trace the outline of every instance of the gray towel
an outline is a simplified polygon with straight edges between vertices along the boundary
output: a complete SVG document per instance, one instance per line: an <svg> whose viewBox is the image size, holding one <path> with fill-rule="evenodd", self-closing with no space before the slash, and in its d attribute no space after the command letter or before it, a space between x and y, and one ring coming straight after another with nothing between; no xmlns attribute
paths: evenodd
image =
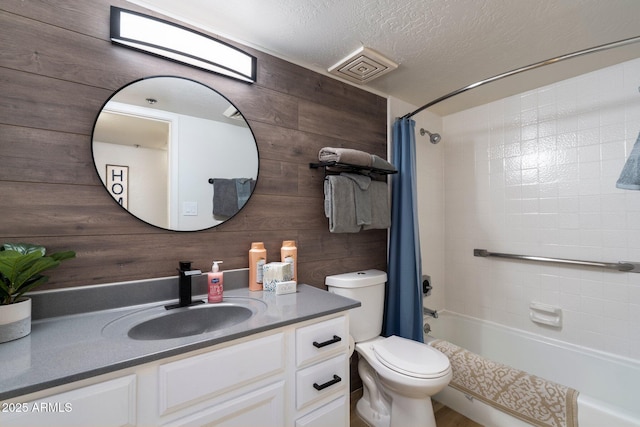
<svg viewBox="0 0 640 427"><path fill-rule="evenodd" d="M389 228L391 224L390 213L390 207L389 207L387 183L382 181L371 181L371 185L369 186L369 190L371 201L371 224L363 226L363 230L374 229L380 229Z"/></svg>
<svg viewBox="0 0 640 427"><path fill-rule="evenodd" d="M640 133L624 166L616 185L617 188L631 190L640 190Z"/></svg>
<svg viewBox="0 0 640 427"><path fill-rule="evenodd" d="M319 152L319 160L328 162L332 161L367 167L371 167L372 163L372 159L371 154L361 151L353 149L343 148L324 147Z"/></svg>
<svg viewBox="0 0 640 427"><path fill-rule="evenodd" d="M361 226L357 224L356 219L355 198L353 181L346 177L339 175L330 175L325 178L324 192L325 190L325 213L329 220L329 230L333 233L355 233L360 231Z"/></svg>
<svg viewBox="0 0 640 427"><path fill-rule="evenodd" d="M388 171L397 172L397 170L394 165L376 155L372 155L372 164L371 166L375 168Z"/></svg>
<svg viewBox="0 0 640 427"><path fill-rule="evenodd" d="M369 188L372 181L370 177L358 174L348 173L342 173L341 175L350 179L352 182L354 194L356 221L357 225L370 225L372 221L372 213L371 208L372 204L371 195Z"/></svg>
<svg viewBox="0 0 640 427"><path fill-rule="evenodd" d="M238 212L238 196L235 179L213 178L213 215L217 217L230 217L234 215Z"/></svg>
<svg viewBox="0 0 640 427"><path fill-rule="evenodd" d="M251 195L254 189L255 185L255 180L248 178L237 178L235 180L237 195L237 205L238 209L241 209L247 201Z"/></svg>

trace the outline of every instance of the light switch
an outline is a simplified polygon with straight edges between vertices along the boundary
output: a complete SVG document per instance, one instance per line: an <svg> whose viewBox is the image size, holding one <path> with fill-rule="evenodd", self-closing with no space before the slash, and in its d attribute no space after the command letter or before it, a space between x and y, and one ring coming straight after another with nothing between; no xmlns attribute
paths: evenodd
<svg viewBox="0 0 640 427"><path fill-rule="evenodd" d="M198 203L194 201L186 201L184 202L183 203L183 216L197 216L198 214Z"/></svg>

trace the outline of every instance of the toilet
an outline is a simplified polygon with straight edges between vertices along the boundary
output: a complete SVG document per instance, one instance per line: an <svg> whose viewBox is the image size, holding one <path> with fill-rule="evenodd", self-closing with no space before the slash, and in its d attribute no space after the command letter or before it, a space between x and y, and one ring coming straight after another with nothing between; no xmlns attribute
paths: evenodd
<svg viewBox="0 0 640 427"><path fill-rule="evenodd" d="M385 272L377 270L363 271L327 276L325 282L329 291L361 302L361 307L350 310L349 327L351 338L355 343L355 350L360 356L358 371L363 383L363 396L357 403L357 414L371 427L436 427L431 400L431 396L442 390L451 380L452 373L449 360L443 353L428 345L397 336L381 337L385 289L387 276Z"/></svg>

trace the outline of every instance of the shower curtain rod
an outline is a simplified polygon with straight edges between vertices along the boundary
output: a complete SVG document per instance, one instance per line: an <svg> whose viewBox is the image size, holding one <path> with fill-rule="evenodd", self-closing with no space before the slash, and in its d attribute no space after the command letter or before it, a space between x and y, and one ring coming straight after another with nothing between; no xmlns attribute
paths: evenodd
<svg viewBox="0 0 640 427"><path fill-rule="evenodd" d="M442 96L424 105L416 110L401 117L402 119L409 118L422 111L432 106L452 97L488 83L523 72L562 61L568 59L617 47L638 42L640 41L640 36L634 37L602 45L563 55L515 69L469 85Z"/></svg>

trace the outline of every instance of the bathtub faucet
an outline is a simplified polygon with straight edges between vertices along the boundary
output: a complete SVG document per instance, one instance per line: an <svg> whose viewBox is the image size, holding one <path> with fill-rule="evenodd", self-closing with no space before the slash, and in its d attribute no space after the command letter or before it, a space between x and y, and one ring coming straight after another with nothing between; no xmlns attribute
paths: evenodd
<svg viewBox="0 0 640 427"><path fill-rule="evenodd" d="M428 308L424 307L423 308L423 314L426 315L430 316L434 318L438 318L438 315L437 310L432 310Z"/></svg>

